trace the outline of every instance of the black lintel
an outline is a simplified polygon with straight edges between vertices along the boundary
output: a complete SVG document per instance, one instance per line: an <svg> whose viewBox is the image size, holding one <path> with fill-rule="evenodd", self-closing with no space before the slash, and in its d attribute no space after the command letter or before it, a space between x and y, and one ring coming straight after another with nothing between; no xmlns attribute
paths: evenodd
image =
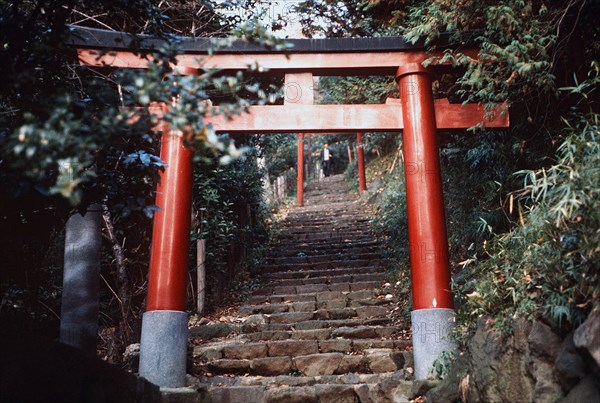
<svg viewBox="0 0 600 403"><path fill-rule="evenodd" d="M234 41L230 46L217 48L216 53L329 53L407 51L423 50L432 46L439 49L474 46L473 39L476 33L473 32L462 36L468 38L469 42L456 43L452 41L452 33L442 33L435 42L426 47L424 38L413 44L400 37L343 38L309 39L287 39L286 42L291 46L286 50L274 50L255 43L241 40ZM159 37L93 28L77 26L70 26L71 36L68 44L76 47L102 49L123 50L151 50L160 47L166 41ZM211 49L215 52L217 38L172 36L170 37L179 41L181 50L186 53L206 54Z"/></svg>

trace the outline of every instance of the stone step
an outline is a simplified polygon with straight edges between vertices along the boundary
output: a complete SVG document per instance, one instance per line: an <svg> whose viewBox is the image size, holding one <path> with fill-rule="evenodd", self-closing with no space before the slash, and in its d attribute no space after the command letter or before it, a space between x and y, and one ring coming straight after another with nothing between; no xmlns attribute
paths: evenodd
<svg viewBox="0 0 600 403"><path fill-rule="evenodd" d="M269 303L273 304L280 303L307 302L315 302L319 303L342 300L344 303L342 307L348 306L355 301L360 301L384 298L380 290L376 289L368 289L364 290L350 292L348 291L333 291L304 293L265 295L253 295L249 296L247 303L254 305ZM377 301L371 305L378 305ZM368 303L358 305L369 305ZM320 307L317 303L317 307Z"/></svg>
<svg viewBox="0 0 600 403"><path fill-rule="evenodd" d="M308 241L299 241L293 238L279 239L272 241L269 247L276 249L284 248L293 250L294 252L291 256L296 256L300 253L305 253L309 250L321 250L326 253L333 254L339 253L340 250L351 249L365 245L380 247L381 243L378 239L373 236L357 236L353 237L339 237ZM278 252L274 252L271 256L278 256Z"/></svg>
<svg viewBox="0 0 600 403"><path fill-rule="evenodd" d="M371 383L367 382L358 382L351 384L342 384L316 383L299 386L292 386L272 387L260 385L256 386L245 386L213 387L209 389L210 401L224 403L237 403L241 402L248 403L369 403L406 402L410 401L416 397L412 381L391 379Z"/></svg>
<svg viewBox="0 0 600 403"><path fill-rule="evenodd" d="M265 264L275 264L277 263L276 259L301 258L311 258L313 257L318 259L324 256L342 256L347 255L351 256L374 253L380 256L381 248L381 244L374 244L366 246L359 246L343 244L336 245L331 245L327 248L313 247L310 248L305 246L300 247L296 246L288 246L285 251L280 251L276 253L270 253L265 260ZM363 259L367 259L371 257L366 257Z"/></svg>
<svg viewBox="0 0 600 403"><path fill-rule="evenodd" d="M318 218L307 218L297 219L293 221L287 221L281 225L281 233L304 233L310 231L321 231L343 230L345 229L354 231L357 230L369 232L371 231L370 225L372 220L371 217L361 217L353 214L343 218L333 217L328 219Z"/></svg>
<svg viewBox="0 0 600 403"><path fill-rule="evenodd" d="M369 231L371 227L370 225L373 219L373 214L365 214L355 210L338 211L326 214L321 211L316 211L312 213L304 210L301 215L292 213L287 216L284 222L280 223L278 227L285 230L296 231L301 231L307 228L326 231L336 227L349 227L361 229Z"/></svg>
<svg viewBox="0 0 600 403"><path fill-rule="evenodd" d="M321 211L325 211L329 214L335 214L336 212L352 210L359 212L365 212L364 205L361 205L356 196L335 196L331 197L327 196L315 196L309 193L305 198L304 202L304 206L298 209L294 209L294 213L305 212L316 212L320 211L315 207L322 207Z"/></svg>
<svg viewBox="0 0 600 403"><path fill-rule="evenodd" d="M328 254L344 253L350 251L354 253L372 252L377 251L381 248L381 244L378 241L372 240L360 242L355 241L336 244L315 244L311 245L299 244L290 244L286 245L286 248L279 248L279 245L271 245L272 249L270 253L270 257L308 256Z"/></svg>
<svg viewBox="0 0 600 403"><path fill-rule="evenodd" d="M199 377L199 382L213 387L225 386L229 387L238 386L265 386L270 387L293 386L311 386L317 384L351 385L362 384L373 384L389 380L411 380L412 376L409 371L401 371L379 373L377 374L363 374L351 373L340 375L305 376L289 375L282 375L270 377L259 376L229 377L216 376L210 377L203 376Z"/></svg>
<svg viewBox="0 0 600 403"><path fill-rule="evenodd" d="M245 334L250 339L256 341L269 335L273 337L279 336L279 339L291 337L291 332L298 331L327 329L330 337L367 338L373 338L390 337L399 330L394 326L388 326L392 320L388 317L337 319L321 320L313 319L305 320L294 323L286 322L292 319L292 315L297 315L296 318L305 313L288 313L286 317L279 317L284 314L263 315L259 314L248 316L243 324L231 323L215 323L196 326L190 329L191 336L205 340L228 337L232 334ZM262 332L259 336L253 337L247 335ZM275 331L286 333L281 335L274 335ZM318 334L326 332L313 332ZM276 317L272 322L272 316Z"/></svg>
<svg viewBox="0 0 600 403"><path fill-rule="evenodd" d="M297 235L304 236L311 231L314 234L321 235L322 232L326 241L337 235L339 236L344 235L348 237L355 238L353 237L361 238L369 236L373 238L375 234L371 231L364 230L348 230L343 228L337 229L332 228L333 224L332 223L324 225L313 228L310 226L303 227L302 230L297 233L289 232L286 228L274 234L273 241L284 240L289 241L292 237L292 240L299 240L293 237ZM304 242L311 242L315 241L312 237L310 240L300 239Z"/></svg>
<svg viewBox="0 0 600 403"><path fill-rule="evenodd" d="M224 358L211 360L206 363L207 369L213 373L243 374L247 373L266 376L283 375L297 372L305 376L332 375L346 374L351 372L360 373L378 373L393 372L404 369L407 360L404 356L411 354L406 352L395 352L382 349L372 349L356 354L345 354L340 352L318 353L291 356L287 355L272 356L257 358ZM251 355L244 354L243 350L235 350L243 357Z"/></svg>
<svg viewBox="0 0 600 403"><path fill-rule="evenodd" d="M344 292L376 289L380 287L382 282L380 281L364 281L364 282L316 284L294 285L272 285L264 286L254 292L254 295L286 294L299 294L314 293L330 291L340 291Z"/></svg>
<svg viewBox="0 0 600 403"><path fill-rule="evenodd" d="M327 277L346 276L372 274L385 274L385 272L381 266L364 266L360 267L347 267L335 268L298 270L294 269L286 271L273 272L262 275L261 279L263 282L267 282L285 279L304 279L314 277Z"/></svg>
<svg viewBox="0 0 600 403"><path fill-rule="evenodd" d="M269 357L288 356L292 357L311 354L336 352L370 354L387 353L405 351L411 347L410 341L402 340L353 339L328 339L322 340L287 339L279 341L249 342L242 343L238 341L210 343L193 347L193 358L207 362L219 359L252 359ZM405 359L410 361L410 357L405 354Z"/></svg>
<svg viewBox="0 0 600 403"><path fill-rule="evenodd" d="M306 228L311 228L316 230L325 228L328 229L345 226L349 227L364 228L369 228L369 224L373 221L371 215L363 215L353 212L350 214L339 214L335 216L326 217L322 214L308 215L306 213L300 216L289 215L283 223L282 223L280 228L291 231L300 230Z"/></svg>
<svg viewBox="0 0 600 403"><path fill-rule="evenodd" d="M296 302L294 303L286 303L242 306L238 311L238 316L247 316L257 314L277 315L282 314L289 314L291 320L296 321L301 317L310 319L303 319L301 320L324 319L331 319L364 318L386 316L389 312L388 308L384 306L362 306L333 308L329 307L325 308L318 308L317 302ZM279 316L277 320L283 320ZM278 322L281 323L291 323L289 322Z"/></svg>
<svg viewBox="0 0 600 403"><path fill-rule="evenodd" d="M363 324L371 325L388 323L391 319L386 316L389 312L386 307L378 306L364 306L355 308L327 309L319 309L313 312L288 312L274 313L266 315L262 314L256 314L248 316L242 326L243 330L248 334L248 329L257 329L256 325L265 326L264 330L287 330L293 328L297 330L306 329L322 329L326 327L355 326L359 326ZM275 325L270 327L267 325Z"/></svg>
<svg viewBox="0 0 600 403"><path fill-rule="evenodd" d="M312 256L302 256L304 255L285 257L267 257L268 264L276 264L281 265L303 263L319 263L338 260L343 257L346 260L360 260L381 259L381 254L376 252L369 251L367 252L356 252L352 250L344 253L340 252L335 254L327 254Z"/></svg>
<svg viewBox="0 0 600 403"><path fill-rule="evenodd" d="M360 339L388 339L392 337L399 337L403 334L407 334L407 331L395 326L391 326L388 318L355 319L300 322L296 324L274 323L268 323L264 315L252 315L244 324L226 323L217 323L195 326L190 329L191 337L198 340L223 340L244 342L249 341L268 341L293 339L298 340L323 340L335 338Z"/></svg>
<svg viewBox="0 0 600 403"><path fill-rule="evenodd" d="M366 318L328 319L311 319L294 322L288 322L294 319L292 315L300 317L302 313L296 313L292 314L273 314L263 320L245 323L239 328L241 332L248 334L249 333L271 331L279 331L332 329L331 337L366 338L388 337L395 333L398 329L392 326L385 326L390 324L391 319L384 317ZM373 326L380 326L381 328L374 329Z"/></svg>
<svg viewBox="0 0 600 403"><path fill-rule="evenodd" d="M338 238L355 238L374 237L374 234L363 230L355 230L351 231L347 230L335 230L329 229L326 231L321 231L285 232L278 234L277 239L282 241L284 240L291 239L295 241L307 242L322 241L327 241Z"/></svg>
<svg viewBox="0 0 600 403"><path fill-rule="evenodd" d="M307 225L297 226L290 228L285 228L276 234L275 238L277 239L295 237L302 240L308 239L309 241L314 234L322 235L329 235L329 237L337 235L357 236L366 235L374 235L373 231L370 231L369 224L363 223L359 225L352 225L341 223L326 223L328 224L316 225Z"/></svg>
<svg viewBox="0 0 600 403"><path fill-rule="evenodd" d="M295 270L300 271L307 270L330 269L338 269L362 267L384 266L387 262L385 259L380 258L378 259L365 259L347 260L345 259L328 261L316 263L302 263L280 264L267 264L260 266L259 270L263 273L267 273L291 271Z"/></svg>
<svg viewBox="0 0 600 403"><path fill-rule="evenodd" d="M336 329L332 328L324 328L300 330L293 329L289 330L263 330L245 334L243 336L246 340L253 341L286 340L290 339L299 340L326 340L334 338L343 337L350 339L360 339L365 338L373 340L384 340L395 335L399 335L402 329L387 326L373 325L362 325L352 327L345 327Z"/></svg>
<svg viewBox="0 0 600 403"><path fill-rule="evenodd" d="M317 277L293 278L273 279L269 282L273 287L280 286L300 286L316 284L330 284L349 283L350 285L354 283L375 282L380 284L386 281L386 274L382 272L379 273L351 274L337 276L333 275L325 277Z"/></svg>
<svg viewBox="0 0 600 403"><path fill-rule="evenodd" d="M378 403L404 401L417 396L412 393L412 352L407 329L395 326L389 314L395 305L392 295L385 295L381 287L386 279L385 267L388 261L380 256L381 242L371 231L372 211L354 194L350 194L341 176L333 176L319 182L309 183L306 189L304 207L292 209L279 228L264 264L256 270L262 284L228 321L195 327L190 331L196 345L193 350L194 372L205 374L199 381L208 386L209 397L213 402L274 403L330 403L361 402Z"/></svg>
<svg viewBox="0 0 600 403"><path fill-rule="evenodd" d="M374 299L368 299L350 300L344 299L320 301L306 301L286 303L281 303L254 305L244 305L238 310L238 315L267 314L290 312L310 312L327 309L360 308L360 309L369 308L387 307L391 301L384 298L378 298Z"/></svg>

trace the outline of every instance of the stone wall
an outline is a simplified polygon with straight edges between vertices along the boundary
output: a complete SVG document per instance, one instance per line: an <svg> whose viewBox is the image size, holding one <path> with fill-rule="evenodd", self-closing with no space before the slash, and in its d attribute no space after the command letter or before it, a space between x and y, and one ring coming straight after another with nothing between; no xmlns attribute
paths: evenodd
<svg viewBox="0 0 600 403"><path fill-rule="evenodd" d="M450 371L450 375L435 388L427 393L427 402L449 402L453 401L476 402L600 402L600 314L592 314L580 327L563 339L553 332L549 326L539 321L516 320L513 324L513 337L504 337L490 325L491 321L483 319L479 321L476 333L470 342L468 351L460 356Z"/></svg>

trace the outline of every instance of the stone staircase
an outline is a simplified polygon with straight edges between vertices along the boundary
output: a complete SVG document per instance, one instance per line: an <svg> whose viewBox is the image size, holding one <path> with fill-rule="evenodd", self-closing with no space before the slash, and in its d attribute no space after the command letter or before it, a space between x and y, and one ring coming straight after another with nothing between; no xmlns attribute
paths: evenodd
<svg viewBox="0 0 600 403"><path fill-rule="evenodd" d="M417 395L412 380L412 354L406 329L397 327L390 313L395 304L389 289L382 288L386 280L385 263L379 253L379 243L369 229L371 215L367 206L347 191L341 176L334 176L308 186L305 195L305 207L291 209L265 263L260 269L261 285L226 323L215 323L192 328L194 370L201 384L208 385L211 402L251 403L274 402L297 403L393 402L407 401Z"/></svg>

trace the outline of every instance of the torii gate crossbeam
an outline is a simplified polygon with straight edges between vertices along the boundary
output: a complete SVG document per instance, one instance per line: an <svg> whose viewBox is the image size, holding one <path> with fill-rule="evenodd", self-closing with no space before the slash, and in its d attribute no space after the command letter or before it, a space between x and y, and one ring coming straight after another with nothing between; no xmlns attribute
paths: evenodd
<svg viewBox="0 0 600 403"><path fill-rule="evenodd" d="M297 133L384 131L402 131L403 136L413 300L412 324L416 379L424 379L441 352L455 347L446 337L453 325L454 317L448 257L448 246L436 129L467 128L481 123L488 127L509 127L508 115L498 114L487 120L483 108L477 105L452 105L444 101L434 101L431 84L431 72L451 67L449 62L441 63L441 57L450 44L441 40L433 53L427 53L422 43L410 44L399 38L354 38L310 40L292 40L294 47L291 51L275 51L241 43L235 44L212 55L208 53L209 40L204 38L183 38L182 45L185 54L178 56L178 64L193 72L208 68L228 70L243 70L256 63L271 70L272 75L299 74L304 85L310 86L309 75L395 75L400 91L400 100L381 105L313 105L305 99L298 102L286 102L284 106L258 106L250 108L250 113L228 122L217 116L209 119L219 131L262 133L289 131ZM161 156L169 166L161 174L157 204L162 209L155 213L147 309L143 319L140 364L140 375L161 386L176 387L185 383L185 349L187 342L185 303L187 272L185 261L189 245L189 221L191 206L191 152L185 148L183 139L164 128ZM132 39L127 34L93 29L76 28L71 44L76 47L81 64L119 68L145 68L149 62L132 51ZM160 43L160 38L143 37L141 46L150 49ZM462 53L475 58L479 51L474 47L465 46ZM436 55L438 59L426 70L421 63Z"/></svg>

